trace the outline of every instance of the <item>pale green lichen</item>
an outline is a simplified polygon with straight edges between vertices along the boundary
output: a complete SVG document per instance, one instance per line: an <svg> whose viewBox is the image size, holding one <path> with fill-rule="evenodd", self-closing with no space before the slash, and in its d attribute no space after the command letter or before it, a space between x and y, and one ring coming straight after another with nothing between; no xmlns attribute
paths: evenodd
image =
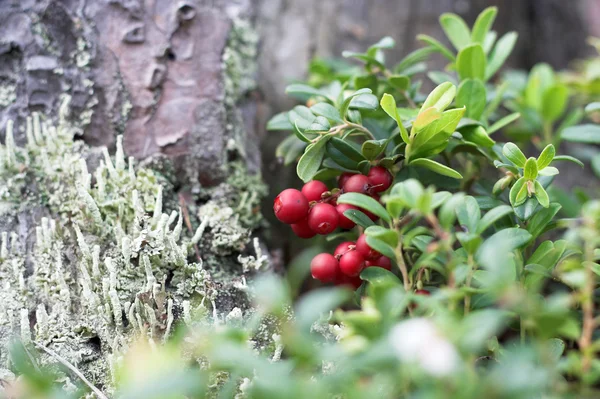
<svg viewBox="0 0 600 399"><path fill-rule="evenodd" d="M193 222L198 227L193 237L185 234L182 210L173 207L177 202L168 181L147 167L135 168L133 159L125 159L121 138L117 138L117 148L114 160L105 149L92 178L84 159L95 152L81 142L72 140L79 129L68 123L68 107L61 107L57 128L37 115L27 119L27 148L18 148L14 142L12 123L8 124L5 145L0 147L0 216L16 223L33 208L42 208L44 214L34 229L36 240L32 251L26 250L27 244L14 232L0 234L0 348L6 348L12 336L19 335L24 343L31 342L51 350L75 366L95 385L110 393L114 387L114 368L132 341L141 337L157 344L167 339L179 314L190 322L196 314L205 314L208 308L213 320L222 320L217 303L246 303L245 277L267 266L267 258L261 252L257 241L254 245L256 256L230 257L246 250L251 231L240 219L236 209L228 205L233 187L225 182L211 193L214 198L199 207ZM0 352L0 373L8 374L7 352ZM65 375L64 387L72 386L72 381ZM46 353L43 357L47 363L56 360Z"/></svg>
<svg viewBox="0 0 600 399"><path fill-rule="evenodd" d="M236 102L241 96L256 87L256 73L257 69L256 58L259 35L249 21L242 19L234 19L232 23L232 28L228 38L228 42L223 54L223 58L225 74L225 81L226 99L232 104Z"/></svg>
<svg viewBox="0 0 600 399"><path fill-rule="evenodd" d="M5 107L11 104L15 101L17 97L16 92L17 87L15 83L11 82L2 82L0 85L0 107Z"/></svg>

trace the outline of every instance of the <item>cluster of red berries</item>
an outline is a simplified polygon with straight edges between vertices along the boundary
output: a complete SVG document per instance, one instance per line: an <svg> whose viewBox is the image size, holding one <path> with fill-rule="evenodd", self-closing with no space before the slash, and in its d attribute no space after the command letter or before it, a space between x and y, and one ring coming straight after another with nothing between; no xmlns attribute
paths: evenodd
<svg viewBox="0 0 600 399"><path fill-rule="evenodd" d="M326 235L331 233L338 227L345 229L352 229L356 224L345 216L344 212L350 209L360 210L374 222L378 217L369 212L349 204L337 204L337 199L341 193L355 192L368 195L379 201L379 193L388 189L392 182L393 178L391 174L386 168L379 166L373 166L367 175L348 173L343 173L338 180L339 189L330 190L322 181L311 181L305 184L301 191L294 189L287 189L281 192L274 200L274 211L277 218L282 222L290 225L295 234L301 238L312 238L317 234Z"/></svg>
<svg viewBox="0 0 600 399"><path fill-rule="evenodd" d="M366 241L366 237L363 233L356 242L348 241L338 245L333 254L323 253L316 255L311 262L311 273L314 278L324 283L347 284L357 288L361 283L359 275L365 268L374 266L386 269L391 271L391 260L371 248Z"/></svg>

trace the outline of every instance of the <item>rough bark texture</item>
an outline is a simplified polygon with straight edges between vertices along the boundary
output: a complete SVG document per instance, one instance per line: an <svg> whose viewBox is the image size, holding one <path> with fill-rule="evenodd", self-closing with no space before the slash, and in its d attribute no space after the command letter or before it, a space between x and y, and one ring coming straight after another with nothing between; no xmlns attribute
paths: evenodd
<svg viewBox="0 0 600 399"><path fill-rule="evenodd" d="M243 2L219 1L98 0L94 1L58 0L30 1L13 0L0 2L0 81L3 85L0 114L2 127L9 118L21 123L28 110L40 111L51 115L56 113L60 97L66 93L72 96L71 107L83 131L83 137L89 144L113 146L116 135L124 132L125 152L138 158L144 158L154 154L165 154L174 160L180 183L214 185L226 177L226 146L228 139L234 137L230 124L232 103L226 101L227 96L236 100L244 93L228 93L228 89L245 91L249 88L228 84L226 70L229 65L223 59L232 32L239 28L239 20L247 19L250 5ZM238 36L240 45L255 46L253 33L248 29L246 33ZM253 73L244 64L239 74ZM236 50L235 57L254 57Z"/></svg>
<svg viewBox="0 0 600 399"><path fill-rule="evenodd" d="M0 2L0 262L0 378L13 378L7 370L8 343L13 335L53 351L82 371L93 384L108 392L112 391L116 361L136 337L145 336L159 344L178 320L193 322L195 312L209 312L213 321L247 316L250 312L246 282L256 271L270 266L255 232L263 225L258 206L267 191L260 178L260 154L255 136L254 101L246 95L254 88L257 36L250 21L251 4L243 1L81 0L8 1ZM270 332L257 340L257 349L269 347ZM123 154L141 159L141 166L131 158L130 170ZM115 157L96 146L108 146ZM44 355L43 361L56 362L53 356ZM14 133L9 127L14 120Z"/></svg>

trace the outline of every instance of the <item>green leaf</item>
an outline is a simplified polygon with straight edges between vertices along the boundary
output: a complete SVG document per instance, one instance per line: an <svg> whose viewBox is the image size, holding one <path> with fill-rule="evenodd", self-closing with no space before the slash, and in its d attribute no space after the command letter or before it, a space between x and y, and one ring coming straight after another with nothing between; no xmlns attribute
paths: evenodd
<svg viewBox="0 0 600 399"><path fill-rule="evenodd" d="M600 144L600 125L582 124L583 125L574 126L567 128L562 131L561 138L564 140L574 142L592 144Z"/></svg>
<svg viewBox="0 0 600 399"><path fill-rule="evenodd" d="M359 210L351 209L344 211L344 216L346 217L358 225L364 228L374 225L374 222L367 216L362 212Z"/></svg>
<svg viewBox="0 0 600 399"><path fill-rule="evenodd" d="M587 115L588 114L600 111L600 102L593 102L585 106L584 111Z"/></svg>
<svg viewBox="0 0 600 399"><path fill-rule="evenodd" d="M559 172L557 168L549 166L548 166L543 169L539 170L538 171L538 175L543 176L553 176L559 174Z"/></svg>
<svg viewBox="0 0 600 399"><path fill-rule="evenodd" d="M507 228L499 231L486 240L477 252L476 257L477 262L485 269L490 271L495 274L500 278L507 277L507 270L512 256L511 252L516 249L528 243L531 239L531 234L526 230L518 228Z"/></svg>
<svg viewBox="0 0 600 399"><path fill-rule="evenodd" d="M456 63L456 67L461 80L467 79L468 78L479 79L483 80L485 76L486 60L485 53L482 46L479 44L473 44L462 49L458 54Z"/></svg>
<svg viewBox="0 0 600 399"><path fill-rule="evenodd" d="M311 138L307 137L302 131L298 125L298 120L294 121L294 126L293 131L296 137L300 140L306 143L310 143L311 142ZM314 125L312 124L309 126L311 127ZM316 125L315 128L317 127Z"/></svg>
<svg viewBox="0 0 600 399"><path fill-rule="evenodd" d="M371 94L372 90L368 88L362 88L353 93L344 99L340 107L340 114L342 118L345 118L347 113L350 106L350 104L354 97L359 96L365 94Z"/></svg>
<svg viewBox="0 0 600 399"><path fill-rule="evenodd" d="M300 140L294 135L291 135L286 138L277 146L276 151L276 158L283 158L284 162L284 165L288 165L295 161L303 152L306 147L306 143Z"/></svg>
<svg viewBox="0 0 600 399"><path fill-rule="evenodd" d="M432 107L436 108L440 112L444 111L452 102L455 96L456 92L456 87L450 82L446 82L439 85L430 93L421 107L420 112Z"/></svg>
<svg viewBox="0 0 600 399"><path fill-rule="evenodd" d="M344 155L350 159L358 163L364 161L365 157L353 146L346 141L341 139L337 137L332 137L329 143Z"/></svg>
<svg viewBox="0 0 600 399"><path fill-rule="evenodd" d="M564 352L565 348L565 342L562 340L557 338L553 338L546 341L546 342L548 349L548 351L555 362L558 362Z"/></svg>
<svg viewBox="0 0 600 399"><path fill-rule="evenodd" d="M310 109L304 106L297 106L288 112L288 116L289 122L293 125L297 124L300 129L304 130L308 129L315 120L316 116L310 111Z"/></svg>
<svg viewBox="0 0 600 399"><path fill-rule="evenodd" d="M368 267L362 271L360 275L360 279L367 281L373 285L383 286L392 285L396 285L400 284L400 281L396 275L389 271L383 268L379 267Z"/></svg>
<svg viewBox="0 0 600 399"><path fill-rule="evenodd" d="M374 55L376 50L383 49L390 49L394 47L395 45L395 41L392 37L388 36L381 38L378 42L370 46L367 52L370 55Z"/></svg>
<svg viewBox="0 0 600 399"><path fill-rule="evenodd" d="M455 61L455 56L450 49L434 38L430 36L423 34L418 34L417 39L426 43L434 49L440 53L450 61L453 62Z"/></svg>
<svg viewBox="0 0 600 399"><path fill-rule="evenodd" d="M328 156L325 162L324 166L331 166L326 163L331 160L336 164L340 166L345 170L358 171L358 168L360 161L354 160L352 159L341 151L330 142L328 142L326 146L326 152Z"/></svg>
<svg viewBox="0 0 600 399"><path fill-rule="evenodd" d="M390 196L399 198L400 200L410 208L416 208L417 206L418 199L423 195L424 189L422 185L418 180L414 179L408 179L393 186L390 193Z"/></svg>
<svg viewBox="0 0 600 399"><path fill-rule="evenodd" d="M392 247L396 247L398 244L398 233L394 230L388 229L381 226L374 225L367 228L364 233L369 237L373 237L379 239L383 241Z"/></svg>
<svg viewBox="0 0 600 399"><path fill-rule="evenodd" d="M541 184L536 180L534 184L535 186L535 195L539 202L544 208L548 208L549 206L549 197L547 193Z"/></svg>
<svg viewBox="0 0 600 399"><path fill-rule="evenodd" d="M288 117L287 112L282 112L275 115L271 118L267 124L267 130L292 130L293 126L290 122Z"/></svg>
<svg viewBox="0 0 600 399"><path fill-rule="evenodd" d="M350 293L346 289L326 287L321 289L313 290L302 296L296 305L295 315L297 324L300 331L308 333L312 325L321 315L334 309L350 298Z"/></svg>
<svg viewBox="0 0 600 399"><path fill-rule="evenodd" d="M361 151L364 157L369 160L373 160L377 158L385 149L389 140L383 139L381 140L369 140L365 141L362 145Z"/></svg>
<svg viewBox="0 0 600 399"><path fill-rule="evenodd" d="M574 163L578 165L583 168L584 167L584 163L578 159L574 157L567 155L558 155L553 158L553 161L569 161Z"/></svg>
<svg viewBox="0 0 600 399"><path fill-rule="evenodd" d="M317 116L311 125L304 131L309 133L312 132L328 132L331 127L329 122L328 119L322 116ZM298 127L297 122L296 123L296 127Z"/></svg>
<svg viewBox="0 0 600 399"><path fill-rule="evenodd" d="M481 214L480 208L475 198L471 196L465 196L463 203L458 206L456 210L456 214L459 222L461 225L466 227L468 233L475 233L477 229L478 223L480 222Z"/></svg>
<svg viewBox="0 0 600 399"><path fill-rule="evenodd" d="M497 37L497 33L494 31L489 31L486 35L486 36L482 45L487 56L490 53L495 42Z"/></svg>
<svg viewBox="0 0 600 399"><path fill-rule="evenodd" d="M479 120L486 106L486 90L484 85L481 80L467 79L462 81L458 89L456 100L456 106L459 107L466 106L466 116L475 120Z"/></svg>
<svg viewBox="0 0 600 399"><path fill-rule="evenodd" d="M440 23L446 35L455 48L459 50L468 45L471 41L471 35L468 27L462 18L455 14L451 13L445 13L440 16Z"/></svg>
<svg viewBox="0 0 600 399"><path fill-rule="evenodd" d="M473 26L473 29L471 33L471 42L483 44L487 34L491 28L497 14L497 7L488 7L483 11L479 14Z"/></svg>
<svg viewBox="0 0 600 399"><path fill-rule="evenodd" d="M504 146L502 152L506 158L519 167L524 167L527 160L525 156L521 150L513 143L508 142Z"/></svg>
<svg viewBox="0 0 600 399"><path fill-rule="evenodd" d="M462 175L460 173L449 167L427 158L421 158L410 161L410 165L423 167L427 169L431 170L439 174L450 177L456 179L462 179Z"/></svg>
<svg viewBox="0 0 600 399"><path fill-rule="evenodd" d="M596 176L600 177L600 154L595 154L591 159L591 166L593 171L596 175Z"/></svg>
<svg viewBox="0 0 600 399"><path fill-rule="evenodd" d="M340 196L337 201L339 203L345 203L356 206L360 208L364 209L378 216L385 221L390 222L391 218L385 209L379 202L372 198L366 195L359 193L345 193Z"/></svg>
<svg viewBox="0 0 600 399"><path fill-rule="evenodd" d="M442 114L439 110L434 107L430 107L421 111L420 112L417 117L413 123L412 127L414 131L420 131L432 123L440 118Z"/></svg>
<svg viewBox="0 0 600 399"><path fill-rule="evenodd" d="M388 78L388 83L389 81L390 85L398 89L403 91L406 90L410 87L410 82L411 82L409 77L405 75L393 75Z"/></svg>
<svg viewBox="0 0 600 399"><path fill-rule="evenodd" d="M531 157L526 161L524 169L524 176L526 180L533 180L537 178L538 172L536 159L532 157Z"/></svg>
<svg viewBox="0 0 600 399"><path fill-rule="evenodd" d="M323 102L313 105L310 109L314 115L321 116L338 123L343 123L343 121L338 110L333 106L328 103Z"/></svg>
<svg viewBox="0 0 600 399"><path fill-rule="evenodd" d="M497 131L518 119L521 116L519 112L515 112L504 117L495 122L493 125L488 128L488 134L492 135L491 134Z"/></svg>
<svg viewBox="0 0 600 399"><path fill-rule="evenodd" d="M537 166L538 170L541 170L547 167L553 160L555 156L555 148L552 144L548 144L541 153L537 160Z"/></svg>
<svg viewBox="0 0 600 399"><path fill-rule="evenodd" d="M385 66L373 55L362 53L350 51L343 51L341 55L345 58L354 58L358 59L362 61L366 64L371 64L376 66L380 68L384 68Z"/></svg>
<svg viewBox="0 0 600 399"><path fill-rule="evenodd" d="M509 200L512 206L514 207L518 206L517 201L517 197L521 190L525 187L526 179L522 177L522 178L518 179L515 183L511 188L509 195Z"/></svg>
<svg viewBox="0 0 600 399"><path fill-rule="evenodd" d="M406 129L403 125L402 121L397 109L396 104L394 97L389 94L385 93L382 98L380 104L382 108L386 113L389 116L395 120L400 130L401 135L402 139L405 143L409 143L409 138L408 133Z"/></svg>
<svg viewBox="0 0 600 399"><path fill-rule="evenodd" d="M528 107L538 110L541 110L543 98L543 95L548 88L554 84L555 79L553 69L547 64L541 63L534 66L530 72L525 90L525 102Z"/></svg>
<svg viewBox="0 0 600 399"><path fill-rule="evenodd" d="M541 108L541 114L543 119L548 122L553 122L559 118L564 112L567 104L568 96L568 92L567 87L563 84L556 84L547 89L543 94Z"/></svg>
<svg viewBox="0 0 600 399"><path fill-rule="evenodd" d="M461 108L451 109L444 111L438 121L437 128L440 132L445 132L450 134L454 133L464 114L467 108L463 107Z"/></svg>
<svg viewBox="0 0 600 399"><path fill-rule="evenodd" d="M299 161L297 167L297 174L299 178L305 182L310 181L319 169L325 153L325 146L328 141L328 136L322 138L315 143L308 146Z"/></svg>
<svg viewBox="0 0 600 399"><path fill-rule="evenodd" d="M541 234L543 233L547 225L552 222L552 221L561 208L561 204L553 203L549 206L545 207L547 209L542 209L535 213L533 217L530 220L526 228L531 234L533 238L537 238ZM536 186L536 198L538 191Z"/></svg>
<svg viewBox="0 0 600 399"><path fill-rule="evenodd" d="M485 129L481 126L467 126L459 130L461 134L466 141L471 142L483 147L492 147L496 142L492 139L491 139Z"/></svg>
<svg viewBox="0 0 600 399"><path fill-rule="evenodd" d="M395 253L393 248L383 240L371 236L367 236L366 239L368 246L385 256L391 259L395 259Z"/></svg>
<svg viewBox="0 0 600 399"><path fill-rule="evenodd" d="M377 97L372 94L362 94L352 98L349 105L349 108L356 109L361 109L374 110L378 108L379 101Z"/></svg>
<svg viewBox="0 0 600 399"><path fill-rule="evenodd" d="M434 52L434 49L430 47L425 47L423 48L417 49L411 52L402 59L394 68L394 73L399 74L403 74L408 76L407 70L409 70L419 63L428 59L430 55Z"/></svg>
<svg viewBox="0 0 600 399"><path fill-rule="evenodd" d="M287 86L285 90L286 94L303 94L311 96L319 96L327 98L327 96L320 90L310 86L303 84L292 84Z"/></svg>
<svg viewBox="0 0 600 399"><path fill-rule="evenodd" d="M481 219L477 226L477 233L479 234L483 233L483 232L497 221L506 216L514 213L513 208L507 205L501 205L488 211Z"/></svg>
<svg viewBox="0 0 600 399"><path fill-rule="evenodd" d="M488 80L497 72L504 63L512 51L516 42L518 35L516 32L509 32L502 36L497 42L489 57L485 72L485 79Z"/></svg>

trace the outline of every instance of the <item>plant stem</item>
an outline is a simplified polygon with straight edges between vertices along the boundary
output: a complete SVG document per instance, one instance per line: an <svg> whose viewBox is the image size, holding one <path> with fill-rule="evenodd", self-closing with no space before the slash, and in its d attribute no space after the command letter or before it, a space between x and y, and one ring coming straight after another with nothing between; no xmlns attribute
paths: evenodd
<svg viewBox="0 0 600 399"><path fill-rule="evenodd" d="M469 254L468 257L469 273L466 279L466 280L465 284L467 288L469 288L476 268L476 264L474 263L473 256L472 254ZM470 294L469 293L465 296L464 305L464 314L466 315L470 312L471 298Z"/></svg>
<svg viewBox="0 0 600 399"><path fill-rule="evenodd" d="M589 371L593 358L593 354L590 348L592 344L593 334L595 325L594 314L594 290L596 283L595 274L592 269L592 264L594 257L594 249L588 239L585 243L585 260L584 264L585 276L585 284L581 292L582 296L581 302L582 304L583 317L582 332L578 342L579 347L582 354L582 369L584 373Z"/></svg>
<svg viewBox="0 0 600 399"><path fill-rule="evenodd" d="M404 287L407 292L411 290L412 285L409 279L408 271L403 257L402 244L400 239L399 242L395 249L396 260L402 276L403 280Z"/></svg>

